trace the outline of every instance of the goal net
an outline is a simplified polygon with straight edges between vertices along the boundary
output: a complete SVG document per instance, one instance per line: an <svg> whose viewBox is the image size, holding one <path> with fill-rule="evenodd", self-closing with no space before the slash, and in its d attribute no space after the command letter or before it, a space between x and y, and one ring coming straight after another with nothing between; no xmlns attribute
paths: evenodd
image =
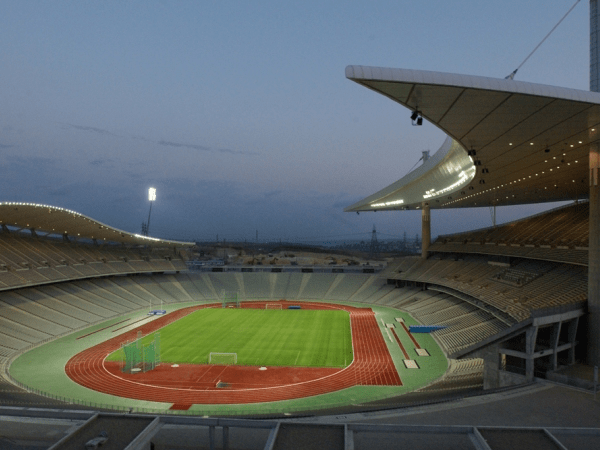
<svg viewBox="0 0 600 450"><path fill-rule="evenodd" d="M282 310L282 304L278 303L268 303L265 305L265 309L277 309Z"/></svg>
<svg viewBox="0 0 600 450"><path fill-rule="evenodd" d="M226 365L230 365L237 364L237 353L230 353L210 352L208 360L208 364Z"/></svg>

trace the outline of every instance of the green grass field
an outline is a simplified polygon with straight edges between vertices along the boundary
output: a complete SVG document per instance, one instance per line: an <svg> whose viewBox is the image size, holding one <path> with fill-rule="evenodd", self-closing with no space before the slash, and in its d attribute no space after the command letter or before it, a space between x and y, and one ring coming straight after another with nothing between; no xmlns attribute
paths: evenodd
<svg viewBox="0 0 600 450"><path fill-rule="evenodd" d="M332 310L286 310L244 309L201 309L165 327L160 330L161 361L169 363L183 363L204 364L208 362L209 352L237 353L237 365L324 367L344 367L350 364L353 358L349 315L346 311ZM121 360L124 355L121 349L108 356L108 360ZM152 334L143 338L142 344L150 343L154 338Z"/></svg>

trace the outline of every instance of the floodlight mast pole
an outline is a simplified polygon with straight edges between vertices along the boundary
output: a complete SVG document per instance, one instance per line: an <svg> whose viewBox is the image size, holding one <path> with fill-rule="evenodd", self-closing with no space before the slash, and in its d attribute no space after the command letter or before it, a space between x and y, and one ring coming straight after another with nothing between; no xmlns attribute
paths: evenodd
<svg viewBox="0 0 600 450"><path fill-rule="evenodd" d="M151 213L152 208L152 204L153 202L151 200L150 205L149 214L147 224L146 231L146 235L149 235L149 228Z"/></svg>
<svg viewBox="0 0 600 450"><path fill-rule="evenodd" d="M153 202L156 200L156 189L151 187L148 191L148 197L150 202L150 206L148 219L146 229L146 234L148 237L149 233L149 228L151 215L152 207Z"/></svg>

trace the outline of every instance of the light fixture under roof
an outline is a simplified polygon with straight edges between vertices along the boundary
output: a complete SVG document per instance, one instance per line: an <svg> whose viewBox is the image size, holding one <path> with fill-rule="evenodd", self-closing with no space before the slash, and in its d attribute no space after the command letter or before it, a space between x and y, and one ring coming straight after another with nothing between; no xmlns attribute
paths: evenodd
<svg viewBox="0 0 600 450"><path fill-rule="evenodd" d="M415 109L410 116L412 123L413 126L421 126L423 122L423 119L421 113L417 110L419 109Z"/></svg>

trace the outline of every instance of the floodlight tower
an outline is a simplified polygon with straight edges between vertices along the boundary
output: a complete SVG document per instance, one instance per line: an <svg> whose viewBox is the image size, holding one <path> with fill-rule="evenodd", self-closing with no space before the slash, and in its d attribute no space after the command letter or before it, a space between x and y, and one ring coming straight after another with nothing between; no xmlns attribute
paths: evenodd
<svg viewBox="0 0 600 450"><path fill-rule="evenodd" d="M379 247L377 238L377 234L375 224L373 226L371 242L370 247L370 257L373 258L378 256L379 252Z"/></svg>
<svg viewBox="0 0 600 450"><path fill-rule="evenodd" d="M148 198L150 202L150 206L148 220L145 228L146 234L147 237L149 234L149 228L151 215L152 207L153 202L156 200L156 189L152 187L150 187L148 191Z"/></svg>

